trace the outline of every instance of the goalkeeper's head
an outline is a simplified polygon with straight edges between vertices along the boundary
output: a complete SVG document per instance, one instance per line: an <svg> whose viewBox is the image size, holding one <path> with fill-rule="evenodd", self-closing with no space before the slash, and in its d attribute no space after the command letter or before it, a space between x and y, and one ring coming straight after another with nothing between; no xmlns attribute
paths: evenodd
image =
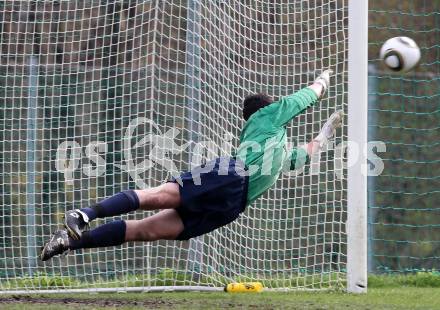
<svg viewBox="0 0 440 310"><path fill-rule="evenodd" d="M273 99L268 95L266 94L261 93L257 94L254 94L246 97L243 102L243 117L245 121L247 121L253 113L257 112L259 109L264 108L264 107L273 103Z"/></svg>

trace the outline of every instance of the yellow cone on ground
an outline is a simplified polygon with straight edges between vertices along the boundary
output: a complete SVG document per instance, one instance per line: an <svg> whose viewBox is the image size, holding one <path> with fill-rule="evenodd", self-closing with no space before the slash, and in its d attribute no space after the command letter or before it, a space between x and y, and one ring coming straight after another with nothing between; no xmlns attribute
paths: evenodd
<svg viewBox="0 0 440 310"><path fill-rule="evenodd" d="M231 283L226 286L224 290L225 292L234 293L255 292L262 292L263 288L263 286L261 282L246 282L244 283Z"/></svg>

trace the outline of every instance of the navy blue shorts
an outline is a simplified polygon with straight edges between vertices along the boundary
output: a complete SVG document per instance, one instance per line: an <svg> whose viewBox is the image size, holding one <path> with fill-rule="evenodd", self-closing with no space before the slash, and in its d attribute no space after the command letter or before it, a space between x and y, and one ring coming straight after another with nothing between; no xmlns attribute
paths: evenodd
<svg viewBox="0 0 440 310"><path fill-rule="evenodd" d="M169 182L182 183L179 187L180 192L181 204L176 210L180 216L184 225L184 229L176 239L179 240L185 240L208 233L235 220L245 209L247 201L248 181L248 177L243 173L246 169L244 163L238 159L227 157L221 157L208 162L206 164L181 174L178 180L174 179Z"/></svg>

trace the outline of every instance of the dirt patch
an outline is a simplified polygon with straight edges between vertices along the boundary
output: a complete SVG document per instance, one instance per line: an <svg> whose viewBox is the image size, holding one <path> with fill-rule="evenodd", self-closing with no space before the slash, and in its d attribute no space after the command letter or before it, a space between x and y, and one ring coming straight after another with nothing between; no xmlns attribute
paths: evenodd
<svg viewBox="0 0 440 310"><path fill-rule="evenodd" d="M99 299L87 298L66 298L36 297L25 295L14 295L7 297L0 297L0 304L34 303L41 304L73 306L77 305L81 306L90 305L92 306L107 307L135 306L153 308L169 308L174 307L175 303L155 297L142 300L135 300L113 299L115 298L106 299L102 295Z"/></svg>

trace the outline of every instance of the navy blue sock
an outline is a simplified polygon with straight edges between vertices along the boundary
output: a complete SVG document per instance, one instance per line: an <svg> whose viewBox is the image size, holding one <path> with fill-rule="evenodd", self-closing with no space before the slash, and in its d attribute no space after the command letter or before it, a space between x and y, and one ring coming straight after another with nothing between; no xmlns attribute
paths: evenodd
<svg viewBox="0 0 440 310"><path fill-rule="evenodd" d="M95 205L81 209L81 211L88 215L89 221L91 221L97 218L102 218L124 214L133 211L137 210L139 207L139 200L137 195L134 190L128 190L119 193L104 200Z"/></svg>
<svg viewBox="0 0 440 310"><path fill-rule="evenodd" d="M121 220L117 220L105 224L98 227L90 231L85 231L82 235L80 240L74 240L71 238L69 238L69 246L70 250L74 250L84 248L92 248L114 246L119 245L125 242L126 225L125 221Z"/></svg>

